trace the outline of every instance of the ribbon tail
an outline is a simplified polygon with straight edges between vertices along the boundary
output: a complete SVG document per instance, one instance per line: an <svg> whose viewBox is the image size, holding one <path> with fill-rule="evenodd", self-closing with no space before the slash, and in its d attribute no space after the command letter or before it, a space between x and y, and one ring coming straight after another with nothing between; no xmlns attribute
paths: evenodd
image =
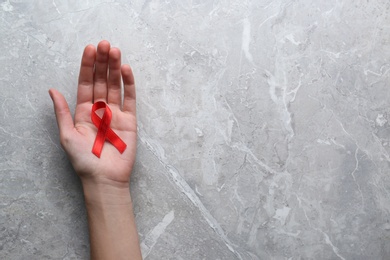
<svg viewBox="0 0 390 260"><path fill-rule="evenodd" d="M100 158L103 146L103 143L101 142L99 142L98 138L97 140L96 138L93 146L92 153L99 158Z"/></svg>
<svg viewBox="0 0 390 260"><path fill-rule="evenodd" d="M121 154L126 150L127 146L122 140L112 129L108 129L107 132L106 137L110 142Z"/></svg>

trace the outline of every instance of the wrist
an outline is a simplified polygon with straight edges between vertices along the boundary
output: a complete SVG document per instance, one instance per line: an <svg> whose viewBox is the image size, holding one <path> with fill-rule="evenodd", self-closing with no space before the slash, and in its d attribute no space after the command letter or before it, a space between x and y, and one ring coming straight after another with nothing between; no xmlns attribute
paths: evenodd
<svg viewBox="0 0 390 260"><path fill-rule="evenodd" d="M131 205L132 203L130 193L130 186L128 182L117 182L109 180L99 181L94 180L90 179L82 179L83 193L84 193L85 201L86 205L105 206L112 206Z"/></svg>

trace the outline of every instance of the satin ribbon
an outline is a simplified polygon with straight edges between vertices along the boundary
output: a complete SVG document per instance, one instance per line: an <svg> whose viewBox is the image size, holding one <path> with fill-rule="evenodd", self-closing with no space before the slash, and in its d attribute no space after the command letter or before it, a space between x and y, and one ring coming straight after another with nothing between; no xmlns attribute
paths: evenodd
<svg viewBox="0 0 390 260"><path fill-rule="evenodd" d="M106 139L122 154L125 150L127 146L121 139L110 127L112 117L112 113L108 105L105 102L99 101L94 103L92 107L91 118L92 122L98 129L95 141L92 149L92 153L96 155L99 159ZM102 118L99 117L96 112L97 110L104 108L104 113Z"/></svg>

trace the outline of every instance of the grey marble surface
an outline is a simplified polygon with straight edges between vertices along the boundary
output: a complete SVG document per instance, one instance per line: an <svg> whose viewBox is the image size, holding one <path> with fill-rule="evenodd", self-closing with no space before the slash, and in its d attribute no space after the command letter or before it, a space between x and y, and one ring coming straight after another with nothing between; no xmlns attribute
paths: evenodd
<svg viewBox="0 0 390 260"><path fill-rule="evenodd" d="M314 0L230 0L199 1L179 0L96 1L56 0L0 0L0 41L2 49L0 56L0 259L87 259L89 250L86 217L80 183L59 143L59 137L48 89L54 87L60 90L74 108L80 56L84 45L106 39L123 51L123 62L133 65L137 83L139 132L137 163L133 172L131 189L144 259L390 259L390 90L390 5L389 1L343 0L318 1Z"/></svg>

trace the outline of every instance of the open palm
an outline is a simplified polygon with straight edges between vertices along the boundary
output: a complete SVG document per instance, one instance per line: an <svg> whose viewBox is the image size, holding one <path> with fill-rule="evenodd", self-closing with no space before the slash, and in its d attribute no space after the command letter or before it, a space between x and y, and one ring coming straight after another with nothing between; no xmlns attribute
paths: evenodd
<svg viewBox="0 0 390 260"><path fill-rule="evenodd" d="M137 132L136 119L136 100L134 80L131 68L127 65L121 65L121 54L119 49L110 47L110 43L106 41L101 41L96 48L89 44L85 49L82 57L77 94L77 104L73 121L68 105L63 95L54 89L48 90L53 101L60 133L61 143L68 155L74 168L82 179L92 179L99 182L116 182L125 183L129 181L130 174L135 160ZM112 118L110 127L128 146L122 154L109 142L105 141L100 159L91 152L96 137L97 127L91 122L91 111L93 103L102 100L108 104L112 112ZM124 94L122 98L121 85L123 79Z"/></svg>

